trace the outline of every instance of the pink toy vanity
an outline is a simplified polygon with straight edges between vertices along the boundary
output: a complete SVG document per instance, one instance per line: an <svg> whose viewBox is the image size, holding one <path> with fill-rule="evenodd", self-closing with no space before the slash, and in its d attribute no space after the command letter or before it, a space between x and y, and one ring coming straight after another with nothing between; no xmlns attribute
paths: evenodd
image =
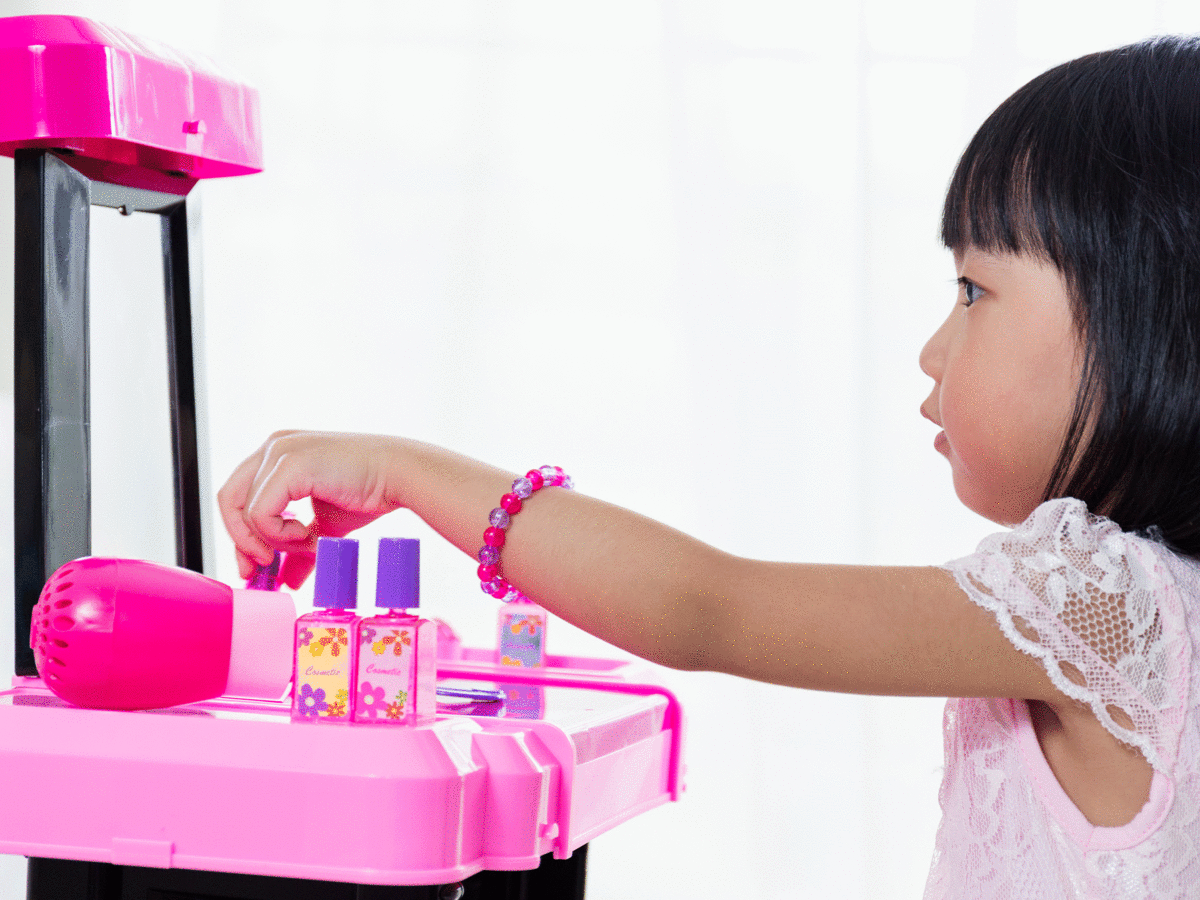
<svg viewBox="0 0 1200 900"><path fill-rule="evenodd" d="M215 539L205 511L210 494L197 320L199 308L188 238L197 232L192 192L201 179L254 173L262 169L258 95L201 63L88 20L64 16L0 18L0 152L15 158L15 672L12 688L0 693L0 770L5 773L0 853L29 856L29 900L139 900L519 897L582 898L588 841L632 817L680 796L682 714L676 698L620 661L550 656L542 670L498 666L493 650L441 645L439 687L503 691L503 703L442 698L435 721L411 727L308 726L291 722L289 702L228 698L142 712L74 708L57 699L38 678L29 643L31 612L47 579L61 564L91 554L88 282L89 216L92 205L161 218L175 530L175 565L203 573ZM481 595L480 615L494 616L493 603Z"/></svg>

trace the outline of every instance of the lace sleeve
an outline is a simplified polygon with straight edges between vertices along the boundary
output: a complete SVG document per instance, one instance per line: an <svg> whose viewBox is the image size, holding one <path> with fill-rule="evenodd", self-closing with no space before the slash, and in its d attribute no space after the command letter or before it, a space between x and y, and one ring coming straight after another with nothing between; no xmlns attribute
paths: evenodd
<svg viewBox="0 0 1200 900"><path fill-rule="evenodd" d="M1082 501L1065 499L1045 502L1017 529L985 538L974 554L945 565L973 601L994 614L1005 635L1017 648L1041 661L1055 685L1065 694L1089 706L1102 724L1120 741L1138 748L1155 769L1169 773L1173 767L1186 706L1190 646L1179 589L1161 555L1170 551L1147 540L1123 533L1115 523L1089 513Z"/></svg>

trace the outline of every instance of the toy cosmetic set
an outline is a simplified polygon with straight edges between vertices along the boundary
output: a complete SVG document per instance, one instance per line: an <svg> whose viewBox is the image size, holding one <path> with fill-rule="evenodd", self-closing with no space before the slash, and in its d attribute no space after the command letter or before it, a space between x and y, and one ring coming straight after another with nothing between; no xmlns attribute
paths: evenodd
<svg viewBox="0 0 1200 900"><path fill-rule="evenodd" d="M212 63L79 16L0 16L0 155L13 158L13 622L12 686L0 685L0 772L5 772L0 853L28 857L28 900L87 900L116 890L128 900L155 896L367 896L361 885L444 886L443 895L481 898L525 895L527 870L547 868L547 879L529 881L530 897L582 895L585 858L590 840L661 804L680 799L684 717L677 698L632 661L545 653L546 614L509 583L501 567L504 539L523 503L546 487L571 487L561 469L544 466L517 479L484 525L479 582L489 597L502 601L496 642L465 648L446 624L419 617L419 557L415 542L383 540L374 609L357 609L357 544L343 541L320 544L314 588L316 610L299 617L292 597L279 589L279 559L255 572L244 589L202 575L215 569L198 234L202 184L212 178L244 177L263 169L259 93L224 74ZM91 309L104 302L102 292L90 292L91 217L100 206L113 224L157 218L164 303L175 565L93 556L92 530L107 527L92 515ZM362 127L352 118L330 119L352 161L362 167L386 160L387 147L361 147ZM330 809L373 811L341 818L337 827L313 830ZM559 885L568 870L573 888L534 893L534 883ZM139 504L121 512L136 533Z"/></svg>
<svg viewBox="0 0 1200 900"><path fill-rule="evenodd" d="M431 721L437 714L438 631L446 625L420 616L420 541L385 537L379 543L374 615L359 615L357 594L359 541L349 538L319 539L312 612L297 617L293 598L278 589L279 555L254 572L242 590L188 570L140 560L86 557L61 566L45 585L31 620L30 642L38 672L52 692L75 707L121 710L157 709L223 697L275 700L290 692L292 721L308 723L410 725ZM501 607L496 661L504 666L543 667L546 611L526 600ZM504 692L445 688L446 697L494 703Z"/></svg>

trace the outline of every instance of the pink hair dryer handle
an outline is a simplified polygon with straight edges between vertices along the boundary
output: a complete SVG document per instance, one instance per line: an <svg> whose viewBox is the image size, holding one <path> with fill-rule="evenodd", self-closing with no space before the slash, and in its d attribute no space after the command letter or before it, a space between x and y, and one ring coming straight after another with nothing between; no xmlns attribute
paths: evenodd
<svg viewBox="0 0 1200 900"><path fill-rule="evenodd" d="M231 652L236 645L252 653L254 640L237 634L239 616L235 609L235 593L251 611L249 626L261 630L265 619L252 600L268 596L267 632L272 639L289 634L295 611L289 596L256 591L235 591L226 585L191 571L140 560L85 558L65 565L47 582L34 613L30 639L39 671L48 687L64 700L78 706L112 709L152 709L209 699L229 692L232 669L244 670L244 666L231 666ZM263 682L262 670L241 678L242 685ZM287 645L267 652L268 657L291 658ZM286 687L286 674L273 697L277 699ZM280 666L267 664L267 672L278 672ZM270 694L274 688L265 688L256 695ZM236 691L241 696L252 695L244 689Z"/></svg>

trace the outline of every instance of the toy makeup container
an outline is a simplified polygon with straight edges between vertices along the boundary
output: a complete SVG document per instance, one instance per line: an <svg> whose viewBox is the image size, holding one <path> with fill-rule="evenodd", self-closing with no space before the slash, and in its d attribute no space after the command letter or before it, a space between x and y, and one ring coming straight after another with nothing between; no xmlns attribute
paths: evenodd
<svg viewBox="0 0 1200 900"><path fill-rule="evenodd" d="M437 622L419 617L414 611L419 607L420 555L419 539L385 538L380 540L376 587L376 605L384 613L363 619L358 623L356 643L358 651L354 722L388 725L409 725L431 719L436 713Z"/></svg>
<svg viewBox="0 0 1200 900"><path fill-rule="evenodd" d="M545 666L545 640L548 612L522 596L518 599L501 607L499 613L497 650L498 662L505 666L539 668Z"/></svg>
<svg viewBox="0 0 1200 900"><path fill-rule="evenodd" d="M358 543L355 539L321 537L318 542L313 603L318 609L297 619L295 625L292 719L296 721L324 723L349 723L353 714L353 680L357 647L353 638L359 618L355 613L357 585Z"/></svg>

